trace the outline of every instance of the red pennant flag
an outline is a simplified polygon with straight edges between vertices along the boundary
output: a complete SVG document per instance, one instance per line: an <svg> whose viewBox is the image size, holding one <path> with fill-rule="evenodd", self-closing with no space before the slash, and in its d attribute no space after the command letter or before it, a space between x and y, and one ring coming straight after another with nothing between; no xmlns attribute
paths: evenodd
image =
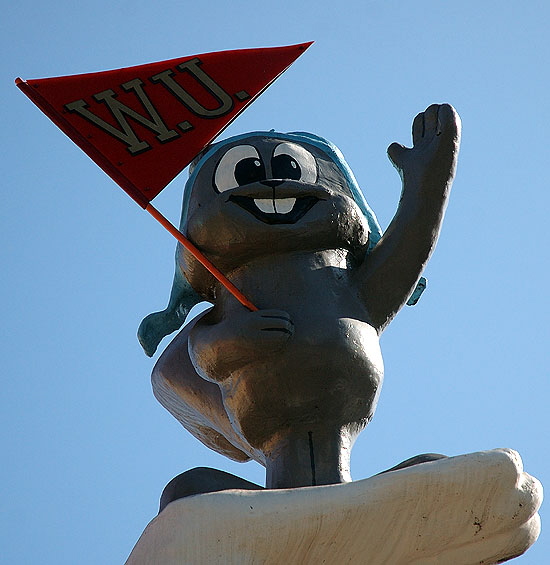
<svg viewBox="0 0 550 565"><path fill-rule="evenodd" d="M205 256L149 202L180 172L260 94L310 46L310 42L291 46L216 52L104 72L24 81L18 77L16 84L47 116L140 205L156 219L217 278L219 282L249 310L258 310Z"/></svg>
<svg viewBox="0 0 550 565"><path fill-rule="evenodd" d="M215 52L104 72L25 81L18 78L15 83L43 112L137 202L144 208L205 147L310 46L311 42L291 46Z"/></svg>

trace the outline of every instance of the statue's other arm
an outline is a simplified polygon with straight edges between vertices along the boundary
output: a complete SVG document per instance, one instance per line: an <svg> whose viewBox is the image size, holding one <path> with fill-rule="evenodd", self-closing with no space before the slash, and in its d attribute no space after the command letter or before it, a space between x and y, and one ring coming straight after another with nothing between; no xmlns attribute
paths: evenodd
<svg viewBox="0 0 550 565"><path fill-rule="evenodd" d="M412 126L413 148L407 148L394 142L388 149L388 156L400 174L403 184L401 199L395 216L379 242L367 257L360 270L361 285L373 325L381 332L410 297L436 244L455 172L460 140L461 125L459 116L449 104L430 106L416 117Z"/></svg>

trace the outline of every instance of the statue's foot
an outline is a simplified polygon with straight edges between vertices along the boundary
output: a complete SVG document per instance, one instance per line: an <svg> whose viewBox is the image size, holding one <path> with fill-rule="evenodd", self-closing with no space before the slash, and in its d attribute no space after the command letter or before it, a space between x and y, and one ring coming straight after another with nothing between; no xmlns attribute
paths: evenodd
<svg viewBox="0 0 550 565"><path fill-rule="evenodd" d="M248 490L261 490L263 487L231 474L215 469L202 467L198 467L185 472L177 476L168 483L161 494L159 513L171 502L178 499L194 495L233 489Z"/></svg>
<svg viewBox="0 0 550 565"><path fill-rule="evenodd" d="M406 468L415 465L438 460L447 457L447 456L441 454L432 453L422 454L410 458L389 469L377 474L381 474Z"/></svg>

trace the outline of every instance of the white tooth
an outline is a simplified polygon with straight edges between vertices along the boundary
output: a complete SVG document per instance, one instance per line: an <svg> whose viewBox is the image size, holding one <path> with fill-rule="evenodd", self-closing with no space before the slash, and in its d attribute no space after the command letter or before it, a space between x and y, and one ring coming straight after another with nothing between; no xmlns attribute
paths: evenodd
<svg viewBox="0 0 550 565"><path fill-rule="evenodd" d="M277 213L284 214L291 212L296 202L296 198L286 198L282 199L275 199L275 208Z"/></svg>
<svg viewBox="0 0 550 565"><path fill-rule="evenodd" d="M254 199L254 201L259 210L265 213L276 213L275 207L273 201L273 199Z"/></svg>

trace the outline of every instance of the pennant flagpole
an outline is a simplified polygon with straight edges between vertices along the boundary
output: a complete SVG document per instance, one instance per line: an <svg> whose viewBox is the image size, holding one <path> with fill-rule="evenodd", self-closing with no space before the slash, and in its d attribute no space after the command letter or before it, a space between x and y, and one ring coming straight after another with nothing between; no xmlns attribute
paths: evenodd
<svg viewBox="0 0 550 565"><path fill-rule="evenodd" d="M150 203L182 169L187 165L313 43L309 42L290 46L217 52L95 73L31 80L16 79L16 86L131 197L166 229L244 306L252 311L259 310L178 229Z"/></svg>

